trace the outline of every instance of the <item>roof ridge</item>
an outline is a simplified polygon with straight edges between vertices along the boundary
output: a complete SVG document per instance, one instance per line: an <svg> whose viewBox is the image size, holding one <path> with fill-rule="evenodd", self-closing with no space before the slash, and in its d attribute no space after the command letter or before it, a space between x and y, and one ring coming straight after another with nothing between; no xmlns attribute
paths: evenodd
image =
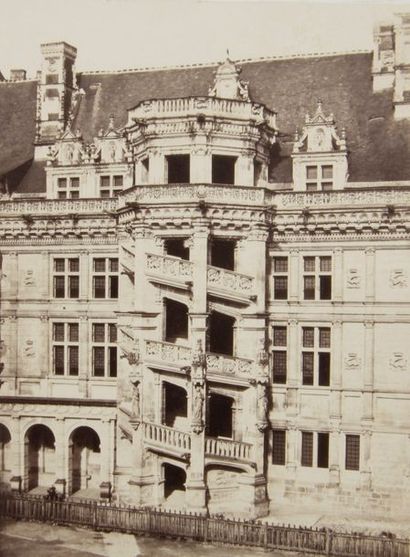
<svg viewBox="0 0 410 557"><path fill-rule="evenodd" d="M353 54L370 54L373 50L365 49L353 49L355 50L343 51L317 52L305 53L296 53L288 55L267 56L252 58L245 58L234 60L234 62L239 64L244 63L264 61L287 60L298 58L326 57L329 56L341 56ZM182 69L186 68L209 67L214 67L222 62L218 61L216 62L204 62L200 63L184 64L165 66L149 66L137 68L132 68L113 70L88 70L76 72L81 75L90 75L134 73L140 72Z"/></svg>
<svg viewBox="0 0 410 557"><path fill-rule="evenodd" d="M27 79L17 80L11 80L3 79L5 80L0 80L0 85L4 83L7 84L19 83L34 82L39 80L36 78L25 78Z"/></svg>

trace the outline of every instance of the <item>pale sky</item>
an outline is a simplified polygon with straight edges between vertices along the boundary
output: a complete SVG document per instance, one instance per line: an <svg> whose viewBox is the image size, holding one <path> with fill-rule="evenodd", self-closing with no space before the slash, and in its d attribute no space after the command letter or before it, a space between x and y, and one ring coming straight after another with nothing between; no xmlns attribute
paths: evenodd
<svg viewBox="0 0 410 557"><path fill-rule="evenodd" d="M34 77L36 70L40 68L40 43L64 40L78 48L77 71L92 70L109 70L209 62L223 60L228 48L232 59L253 58L263 56L269 57L299 53L346 51L373 48L373 25L380 20L392 19L394 13L410 11L410 0L383 2L351 0L322 2L315 0L293 1L259 0L0 0L0 71L8 78L10 68L22 68L28 70L28 77Z"/></svg>

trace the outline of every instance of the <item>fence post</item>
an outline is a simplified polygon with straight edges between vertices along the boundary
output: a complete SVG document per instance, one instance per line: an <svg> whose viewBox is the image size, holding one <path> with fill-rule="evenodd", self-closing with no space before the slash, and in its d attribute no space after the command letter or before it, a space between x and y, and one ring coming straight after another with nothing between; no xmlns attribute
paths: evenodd
<svg viewBox="0 0 410 557"><path fill-rule="evenodd" d="M265 522L263 524L263 547L266 548L268 547L268 524L269 523Z"/></svg>
<svg viewBox="0 0 410 557"><path fill-rule="evenodd" d="M327 528L325 530L325 551L326 555L331 555L332 553L332 542L333 532L331 529Z"/></svg>

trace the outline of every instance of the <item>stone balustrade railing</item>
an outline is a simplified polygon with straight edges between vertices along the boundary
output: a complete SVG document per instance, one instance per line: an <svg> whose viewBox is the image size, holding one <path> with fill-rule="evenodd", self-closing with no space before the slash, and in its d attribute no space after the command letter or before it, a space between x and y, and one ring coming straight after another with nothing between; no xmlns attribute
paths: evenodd
<svg viewBox="0 0 410 557"><path fill-rule="evenodd" d="M123 207L132 202L152 204L173 203L198 203L198 201L212 203L231 203L239 205L255 205L260 206L272 204L274 193L267 189L247 186L202 184L164 184L162 185L134 186L123 193L118 197L119 207Z"/></svg>
<svg viewBox="0 0 410 557"><path fill-rule="evenodd" d="M181 365L189 365L191 360L191 348L167 342L149 340L145 340L145 353L147 358Z"/></svg>
<svg viewBox="0 0 410 557"><path fill-rule="evenodd" d="M248 102L232 99L226 99L211 97L189 97L187 98L163 99L158 99L143 101L133 109L129 111L129 124L132 125L134 118L142 119L152 117L150 116L159 118L179 115L184 116L195 115L199 113L214 116L220 115L243 119L265 121L272 128L276 129L276 114L259 103Z"/></svg>
<svg viewBox="0 0 410 557"><path fill-rule="evenodd" d="M348 207L360 205L366 207L370 205L395 205L410 204L410 187L406 186L401 186L403 187L370 189L366 188L324 192L292 192L284 193L276 192L274 199L274 203L277 209L296 209L313 208L318 209L325 208L329 206L344 206Z"/></svg>
<svg viewBox="0 0 410 557"><path fill-rule="evenodd" d="M33 215L39 214L44 215L71 214L75 215L80 214L103 214L106 212L116 211L118 204L118 198L97 198L95 199L81 199L49 200L40 199L36 200L14 200L0 201L0 215L7 215L24 214Z"/></svg>
<svg viewBox="0 0 410 557"><path fill-rule="evenodd" d="M241 295L250 296L254 293L254 278L243 274L213 266L208 266L207 271L208 288L221 290L230 292Z"/></svg>
<svg viewBox="0 0 410 557"><path fill-rule="evenodd" d="M146 268L148 273L186 281L187 280L192 280L193 274L193 263L191 262L177 257L147 253L146 256Z"/></svg>
<svg viewBox="0 0 410 557"><path fill-rule="evenodd" d="M158 445L166 446L184 451L190 451L191 447L191 442L190 433L182 432L166 426L150 423L143 423L144 433L144 439Z"/></svg>
<svg viewBox="0 0 410 557"><path fill-rule="evenodd" d="M252 360L241 358L206 352L207 370L208 373L214 373L220 375L245 376L249 377L252 372Z"/></svg>
<svg viewBox="0 0 410 557"><path fill-rule="evenodd" d="M152 340L145 340L145 357L149 360L160 361L165 363L176 364L182 367L190 365L192 360L192 351L190 347L175 344L167 342ZM252 360L248 359L207 352L206 355L207 369L207 373L221 375L240 376L248 378L252 375L253 364Z"/></svg>
<svg viewBox="0 0 410 557"><path fill-rule="evenodd" d="M237 460L252 461L252 444L226 439L219 439L210 437L206 437L205 442L205 454L209 456L214 456Z"/></svg>

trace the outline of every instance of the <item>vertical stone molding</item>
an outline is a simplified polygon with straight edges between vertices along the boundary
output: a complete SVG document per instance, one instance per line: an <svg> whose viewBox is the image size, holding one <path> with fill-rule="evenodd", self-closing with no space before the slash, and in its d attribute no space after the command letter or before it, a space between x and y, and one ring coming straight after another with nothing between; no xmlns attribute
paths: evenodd
<svg viewBox="0 0 410 557"><path fill-rule="evenodd" d="M366 275L365 286L365 298L366 302L373 302L375 299L375 248L365 248L365 271Z"/></svg>

